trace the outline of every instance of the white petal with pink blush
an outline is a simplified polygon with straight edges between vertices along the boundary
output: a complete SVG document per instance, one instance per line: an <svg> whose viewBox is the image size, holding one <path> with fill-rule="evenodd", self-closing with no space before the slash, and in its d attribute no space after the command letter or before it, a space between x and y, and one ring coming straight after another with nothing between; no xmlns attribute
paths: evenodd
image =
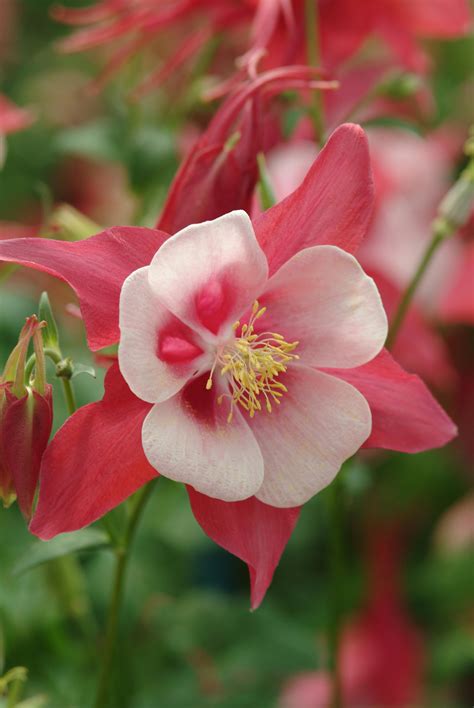
<svg viewBox="0 0 474 708"><path fill-rule="evenodd" d="M334 246L318 246L303 250L287 262L269 280L266 258L256 239L251 223L245 212L233 212L211 222L190 226L173 236L159 249L150 266L131 274L124 283L120 303L120 329L119 364L124 377L135 395L154 405L145 421L142 433L143 448L151 465L162 475L190 485L208 496L232 502L254 496L275 507L291 507L302 504L332 481L343 462L358 450L371 433L371 414L367 402L354 387L314 367L354 368L372 360L380 351L387 335L387 322L378 291L354 257Z"/></svg>

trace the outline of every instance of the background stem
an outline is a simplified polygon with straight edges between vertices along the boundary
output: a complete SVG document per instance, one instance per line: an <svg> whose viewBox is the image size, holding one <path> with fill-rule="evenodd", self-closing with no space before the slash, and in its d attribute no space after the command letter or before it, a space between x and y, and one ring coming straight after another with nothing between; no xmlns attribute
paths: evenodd
<svg viewBox="0 0 474 708"><path fill-rule="evenodd" d="M329 666L332 681L331 700L331 708L342 708L342 693L341 676L339 662L341 629L342 625L342 592L344 580L343 536L342 517L343 491L339 472L327 491L327 503L329 534L329 558L330 562L329 577L329 607L328 636Z"/></svg>
<svg viewBox="0 0 474 708"><path fill-rule="evenodd" d="M140 519L147 502L153 490L156 480L155 478L137 492L134 501L134 505L129 518L122 544L115 549L116 559L116 564L106 627L106 633L95 703L95 708L104 708L107 704L107 699L111 676L112 665L120 611L123 597L125 575L130 553L131 545Z"/></svg>
<svg viewBox="0 0 474 708"><path fill-rule="evenodd" d="M305 0L306 41L307 47L307 56L308 64L313 67L319 67L320 63L319 30L318 13L317 0ZM312 91L312 104L310 108L310 112L317 140L321 146L325 144L325 132L323 108L321 93L317 88Z"/></svg>
<svg viewBox="0 0 474 708"><path fill-rule="evenodd" d="M392 321L386 343L387 348L392 348L414 297L416 291L435 253L445 238L445 233L435 228L430 244L425 252L417 269L402 297Z"/></svg>

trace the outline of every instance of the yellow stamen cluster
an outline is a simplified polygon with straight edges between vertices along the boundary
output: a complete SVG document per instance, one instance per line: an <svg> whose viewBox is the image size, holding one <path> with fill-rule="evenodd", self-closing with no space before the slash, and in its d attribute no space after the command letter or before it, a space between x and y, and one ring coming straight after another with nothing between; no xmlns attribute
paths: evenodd
<svg viewBox="0 0 474 708"><path fill-rule="evenodd" d="M231 407L228 418L229 423L232 419L234 406L239 404L253 417L257 411L262 411L262 403L271 414L273 404L280 405L280 399L288 389L276 378L286 370L289 362L300 357L292 353L298 345L298 342L287 343L282 335L272 332L255 333L254 323L267 312L265 307L260 308L258 301L254 301L252 313L248 324L242 324L238 321L233 326L236 336L232 343L223 347L218 353L206 385L208 391L212 386L212 376L217 365L221 366L220 373L229 379L231 393L219 396L218 402L222 403L223 397L231 397Z"/></svg>

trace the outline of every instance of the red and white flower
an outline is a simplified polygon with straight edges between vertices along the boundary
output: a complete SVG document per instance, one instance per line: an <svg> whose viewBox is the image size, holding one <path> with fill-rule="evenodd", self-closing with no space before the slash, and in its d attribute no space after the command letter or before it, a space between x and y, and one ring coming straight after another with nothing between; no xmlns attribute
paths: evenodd
<svg viewBox="0 0 474 708"><path fill-rule="evenodd" d="M35 238L0 241L0 259L43 270L70 283L78 295L90 346L93 351L120 341L120 367L114 363L106 375L104 400L80 408L59 430L44 453L41 467L39 500L30 530L45 539L89 525L158 474L155 463L165 475L186 480L192 510L199 524L213 540L246 562L250 570L253 608L262 601L278 561L298 519L298 504L330 481L340 463L361 445L412 452L443 445L456 434L456 428L417 376L406 374L382 347L386 321L373 285L351 256L361 243L371 220L373 194L367 140L359 126L343 125L330 137L299 189L253 221L253 230L244 214L232 214L207 225L197 224L170 238L164 231L134 227L113 227L91 238L72 243ZM287 390L272 412L257 411L252 419L232 395L239 382L231 355L238 350L237 339L249 355L263 330L277 333L276 342L287 342L289 361L279 361L288 369L278 374ZM254 300L269 308L252 323L257 339L249 341L241 325L250 325ZM214 363L212 386L206 387ZM227 422L233 399L232 421Z"/></svg>
<svg viewBox="0 0 474 708"><path fill-rule="evenodd" d="M153 467L163 475L192 485L197 491L225 501L237 501L253 496L276 507L292 507L303 503L331 482L344 460L354 454L371 434L371 413L367 402L353 386L320 370L327 368L354 368L370 361L380 352L387 334L387 319L374 282L365 275L355 258L338 247L328 245L302 249L269 277L268 264L246 213L238 210L210 222L187 227L161 245L150 265L139 269L127 277L121 292L119 366L134 395L154 405L143 423L142 438L145 455Z"/></svg>

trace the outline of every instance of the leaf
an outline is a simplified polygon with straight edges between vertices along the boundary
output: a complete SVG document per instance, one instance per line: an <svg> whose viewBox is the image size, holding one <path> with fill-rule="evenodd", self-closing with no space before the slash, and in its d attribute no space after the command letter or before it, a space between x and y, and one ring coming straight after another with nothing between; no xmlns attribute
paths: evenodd
<svg viewBox="0 0 474 708"><path fill-rule="evenodd" d="M48 696L44 695L38 695L27 699L16 704L16 708L42 708L47 705L48 701Z"/></svg>
<svg viewBox="0 0 474 708"><path fill-rule="evenodd" d="M122 157L121 152L121 146L117 136L117 131L116 127L112 121L107 118L66 129L59 133L56 137L56 149L60 152L66 154L80 155L93 160L120 161Z"/></svg>
<svg viewBox="0 0 474 708"><path fill-rule="evenodd" d="M86 365L79 363L74 363L72 378L74 378L81 374L86 374L92 377L92 378L96 378L96 371L92 366Z"/></svg>
<svg viewBox="0 0 474 708"><path fill-rule="evenodd" d="M10 683L17 681L25 682L27 679L27 668L18 666L11 669L7 672L4 676L0 677L0 693L4 693Z"/></svg>
<svg viewBox="0 0 474 708"><path fill-rule="evenodd" d="M77 532L69 534L63 534L48 542L38 541L33 544L30 548L18 561L13 568L13 575L19 575L37 566L68 554L84 550L110 546L106 533L97 529L84 529Z"/></svg>

